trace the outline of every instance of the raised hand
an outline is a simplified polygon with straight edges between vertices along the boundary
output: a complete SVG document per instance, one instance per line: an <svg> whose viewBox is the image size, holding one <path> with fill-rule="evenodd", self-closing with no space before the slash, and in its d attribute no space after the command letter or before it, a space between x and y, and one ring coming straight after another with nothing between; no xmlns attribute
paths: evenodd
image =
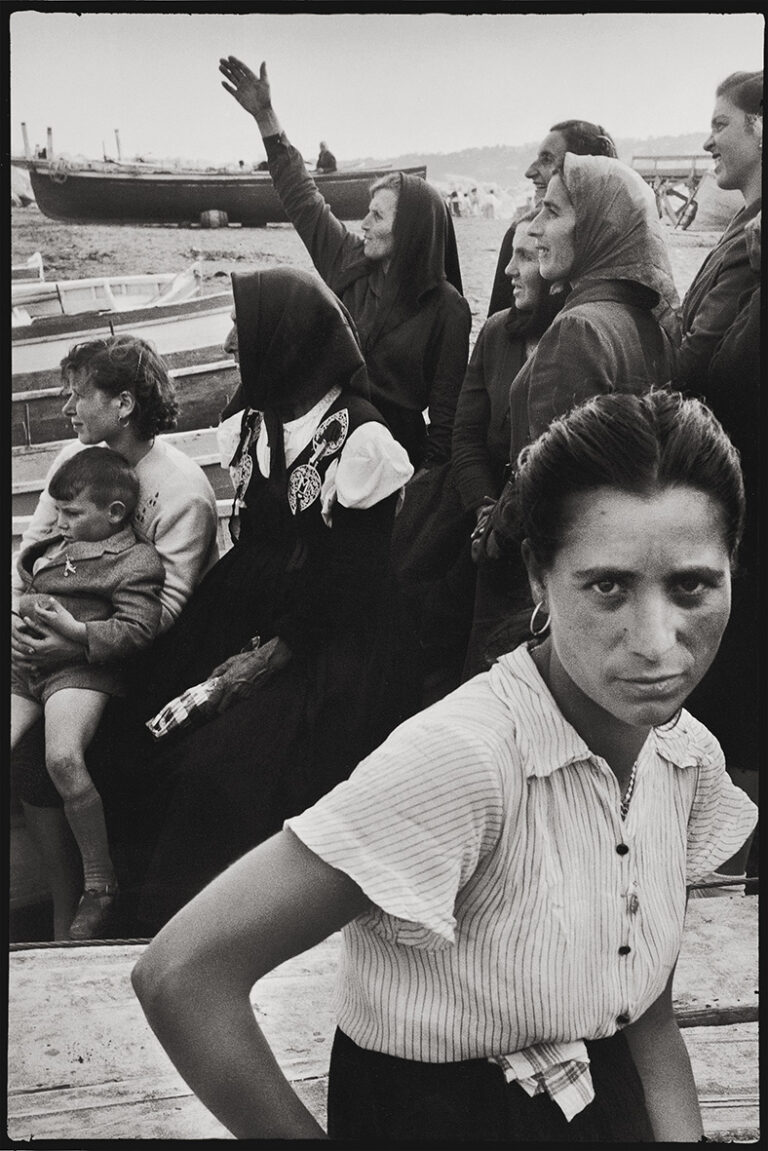
<svg viewBox="0 0 768 1151"><path fill-rule="evenodd" d="M248 66L234 56L220 59L219 70L228 82L222 81L222 87L236 99L244 109L256 117L261 114L270 111L272 107L270 86L265 62L261 63L258 78Z"/></svg>

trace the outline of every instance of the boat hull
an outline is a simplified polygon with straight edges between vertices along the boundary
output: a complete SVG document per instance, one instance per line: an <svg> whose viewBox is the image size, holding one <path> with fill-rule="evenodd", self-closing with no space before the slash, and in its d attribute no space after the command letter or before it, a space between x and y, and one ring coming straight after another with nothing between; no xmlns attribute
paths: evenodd
<svg viewBox="0 0 768 1151"><path fill-rule="evenodd" d="M206 347L221 347L231 327L232 299L230 292L175 303L120 312L87 313L75 316L40 317L31 324L12 328L12 372L15 388L20 377L33 373L57 371L59 364L74 343L125 332L149 340L161 356Z"/></svg>
<svg viewBox="0 0 768 1151"><path fill-rule="evenodd" d="M229 174L221 173L116 171L110 172L31 163L29 169L32 186L38 206L48 217L72 223L179 224L198 223L205 212L224 212L229 222L250 226L262 226L271 222L287 222L287 218L268 173ZM366 214L371 183L380 176L392 173L390 167L314 175L316 184L336 217L343 220L362 219ZM426 167L403 169L413 174L426 176Z"/></svg>
<svg viewBox="0 0 768 1151"><path fill-rule="evenodd" d="M200 282L193 269L189 274L162 273L112 277L93 277L74 280L50 281L22 281L11 283L11 305L33 320L45 316L76 315L107 310L118 311L158 305L163 302L162 297L178 284L181 275L186 275L187 282L173 296L174 302L200 296Z"/></svg>

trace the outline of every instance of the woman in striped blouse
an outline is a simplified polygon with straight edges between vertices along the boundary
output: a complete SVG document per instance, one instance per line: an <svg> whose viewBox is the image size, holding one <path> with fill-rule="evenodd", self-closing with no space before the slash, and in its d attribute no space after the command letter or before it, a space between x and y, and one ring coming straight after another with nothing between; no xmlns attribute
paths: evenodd
<svg viewBox="0 0 768 1151"><path fill-rule="evenodd" d="M238 1138L323 1138L322 1128L291 1090L257 1026L248 996L257 978L343 926L344 955L329 1084L329 1134L341 1139L578 1142L697 1141L703 1133L691 1066L672 1011L671 984L682 936L687 885L731 857L755 826L755 805L729 781L717 741L681 706L715 655L730 609L730 576L744 516L743 486L736 453L717 422L700 402L661 392L599 396L554 423L518 460L516 523L537 604L531 623L532 640L400 728L343 783L220 876L161 931L134 969L133 982L150 1022L180 1072L204 1102Z"/></svg>

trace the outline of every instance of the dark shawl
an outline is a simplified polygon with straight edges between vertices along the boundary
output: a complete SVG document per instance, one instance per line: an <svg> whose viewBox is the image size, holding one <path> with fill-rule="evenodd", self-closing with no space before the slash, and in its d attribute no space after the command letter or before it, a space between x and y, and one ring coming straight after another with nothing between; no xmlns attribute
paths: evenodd
<svg viewBox="0 0 768 1151"><path fill-rule="evenodd" d="M241 384L225 415L245 406L263 413L271 450L270 480L283 484L285 473L282 420L286 407L300 406L307 411L335 386L369 398L369 386L365 363L351 317L336 296L315 274L288 267L232 275Z"/></svg>
<svg viewBox="0 0 768 1151"><path fill-rule="evenodd" d="M456 240L452 221L442 196L423 178L405 173L397 173L400 185L393 231L394 249L377 308L367 325L360 325L360 336L364 353L369 351L379 338L396 327L418 310L421 298L446 278L461 295L463 293ZM373 272L379 263L362 256L331 283L334 292L340 293L356 280Z"/></svg>

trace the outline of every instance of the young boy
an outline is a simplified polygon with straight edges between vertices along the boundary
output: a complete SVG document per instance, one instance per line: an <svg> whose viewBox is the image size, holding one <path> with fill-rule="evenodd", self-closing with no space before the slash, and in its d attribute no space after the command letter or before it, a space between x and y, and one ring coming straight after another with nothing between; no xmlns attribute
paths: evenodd
<svg viewBox="0 0 768 1151"><path fill-rule="evenodd" d="M25 589L14 610L33 627L59 635L80 646L81 652L68 664L38 671L17 665L11 671L11 748L42 714L45 722L46 768L63 801L64 810L83 860L84 892L68 932L71 939L99 938L115 912L117 885L109 848L102 802L85 765L84 753L93 737L110 695L122 693L122 678L116 662L149 646L158 631L161 612L159 593L164 581L164 568L153 545L138 541L129 522L140 490L136 476L122 456L108 448L92 447L73 455L55 474L48 487L57 507L57 535L31 545L20 553L17 566Z"/></svg>

